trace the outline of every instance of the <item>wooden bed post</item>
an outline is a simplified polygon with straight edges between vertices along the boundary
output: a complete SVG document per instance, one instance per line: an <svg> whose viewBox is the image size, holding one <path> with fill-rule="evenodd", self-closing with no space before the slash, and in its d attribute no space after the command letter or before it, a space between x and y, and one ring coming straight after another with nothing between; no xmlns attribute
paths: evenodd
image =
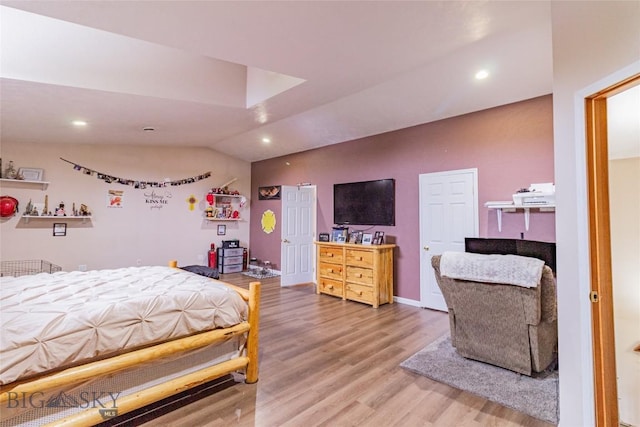
<svg viewBox="0 0 640 427"><path fill-rule="evenodd" d="M260 291L260 282L251 282L250 285L249 310L248 321L250 325L247 341L247 355L249 359L249 362L246 369L245 382L251 384L258 381L258 368L259 360L258 356L259 340L259 323Z"/></svg>

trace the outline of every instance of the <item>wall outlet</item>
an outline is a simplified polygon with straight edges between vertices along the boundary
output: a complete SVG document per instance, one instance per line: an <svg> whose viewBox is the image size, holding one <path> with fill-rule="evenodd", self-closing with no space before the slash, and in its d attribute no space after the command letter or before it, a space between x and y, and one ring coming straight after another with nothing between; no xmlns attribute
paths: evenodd
<svg viewBox="0 0 640 427"><path fill-rule="evenodd" d="M142 260L141 259L137 259L136 261L136 265L139 266L143 265L142 264Z"/></svg>
<svg viewBox="0 0 640 427"><path fill-rule="evenodd" d="M82 272L88 271L87 270L87 265L83 264L82 264L78 266L78 270Z"/></svg>

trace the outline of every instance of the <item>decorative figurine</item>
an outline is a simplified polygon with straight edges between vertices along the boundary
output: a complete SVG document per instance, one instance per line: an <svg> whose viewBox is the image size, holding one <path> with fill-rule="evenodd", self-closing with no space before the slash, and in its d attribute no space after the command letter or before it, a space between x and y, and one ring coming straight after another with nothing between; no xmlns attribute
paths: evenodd
<svg viewBox="0 0 640 427"><path fill-rule="evenodd" d="M81 204L80 207L79 215L82 216L90 216L91 214L91 213L88 209L87 205L83 204Z"/></svg>
<svg viewBox="0 0 640 427"><path fill-rule="evenodd" d="M7 179L16 179L17 175L17 173L14 166L13 161L9 161L8 165L4 173L3 177Z"/></svg>
<svg viewBox="0 0 640 427"><path fill-rule="evenodd" d="M66 216L65 210L64 207L65 207L64 202L60 202L59 207L55 209L55 216Z"/></svg>
<svg viewBox="0 0 640 427"><path fill-rule="evenodd" d="M25 215L35 216L39 216L39 213L36 207L32 203L30 199L29 202L27 206L25 211Z"/></svg>
<svg viewBox="0 0 640 427"><path fill-rule="evenodd" d="M47 216L47 214L51 215L48 209L48 195L45 195L44 207L43 208L42 212L42 216Z"/></svg>
<svg viewBox="0 0 640 427"><path fill-rule="evenodd" d="M32 202L32 200L30 199L26 207L23 215L32 215L32 212L34 209Z"/></svg>

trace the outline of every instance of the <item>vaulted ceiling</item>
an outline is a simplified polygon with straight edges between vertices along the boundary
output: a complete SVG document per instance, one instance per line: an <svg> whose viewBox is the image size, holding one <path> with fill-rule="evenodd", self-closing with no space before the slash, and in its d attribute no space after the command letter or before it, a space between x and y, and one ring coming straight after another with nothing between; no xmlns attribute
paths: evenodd
<svg viewBox="0 0 640 427"><path fill-rule="evenodd" d="M0 1L2 33L1 100L1 139L16 142L195 146L208 147L247 161L256 161L416 125L547 94L552 92L552 61L550 3L545 1L490 2L486 1L255 1ZM473 76L482 68L490 75L481 81ZM86 120L85 127L72 127L71 120Z"/></svg>

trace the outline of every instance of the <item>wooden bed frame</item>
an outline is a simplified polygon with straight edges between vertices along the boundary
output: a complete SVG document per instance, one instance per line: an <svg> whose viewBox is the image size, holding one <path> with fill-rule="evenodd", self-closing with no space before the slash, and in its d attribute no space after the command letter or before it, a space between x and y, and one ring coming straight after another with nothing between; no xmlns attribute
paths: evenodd
<svg viewBox="0 0 640 427"><path fill-rule="evenodd" d="M147 362L181 354L217 343L226 341L241 334L248 334L244 351L237 357L165 382L117 399L117 417L150 404L234 372L245 370L245 383L254 383L258 381L258 366L260 282L251 282L249 290L230 284L221 282L235 291L248 303L248 320L232 327L204 332L136 350L105 359L38 376L28 380L13 382L0 387L0 408L4 408L12 396L26 396L71 386L101 377L112 376L121 371ZM94 407L74 414L47 425L66 426L90 426L106 421L99 409ZM177 261L171 261L168 266L177 267Z"/></svg>

